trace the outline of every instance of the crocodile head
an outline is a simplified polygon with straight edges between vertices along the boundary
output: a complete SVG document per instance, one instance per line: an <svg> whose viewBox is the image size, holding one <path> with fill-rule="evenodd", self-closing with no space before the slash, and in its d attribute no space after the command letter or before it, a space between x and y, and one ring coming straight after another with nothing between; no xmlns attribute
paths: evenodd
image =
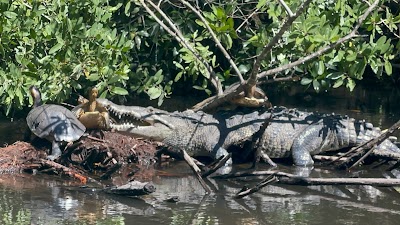
<svg viewBox="0 0 400 225"><path fill-rule="evenodd" d="M106 99L98 98L96 103L100 104L106 108L110 115L110 125L111 129L115 130L120 132L127 133L135 137L140 137L157 141L162 141L174 132L174 127L169 119L168 112L163 110L158 109L151 107L129 106L118 105Z"/></svg>

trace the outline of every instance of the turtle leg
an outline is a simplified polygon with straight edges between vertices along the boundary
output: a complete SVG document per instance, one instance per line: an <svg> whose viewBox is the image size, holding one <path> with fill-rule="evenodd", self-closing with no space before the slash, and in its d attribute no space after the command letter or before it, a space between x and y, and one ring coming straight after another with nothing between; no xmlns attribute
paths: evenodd
<svg viewBox="0 0 400 225"><path fill-rule="evenodd" d="M54 140L52 142L52 146L51 155L48 155L47 158L48 159L52 161L53 161L59 157L61 156L61 150L58 142Z"/></svg>

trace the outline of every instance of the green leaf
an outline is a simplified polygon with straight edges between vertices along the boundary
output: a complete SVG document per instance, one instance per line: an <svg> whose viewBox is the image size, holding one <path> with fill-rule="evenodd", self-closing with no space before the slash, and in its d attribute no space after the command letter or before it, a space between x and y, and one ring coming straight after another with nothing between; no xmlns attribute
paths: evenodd
<svg viewBox="0 0 400 225"><path fill-rule="evenodd" d="M161 95L162 91L159 87L152 87L148 89L147 92L147 93L152 100L157 98Z"/></svg>
<svg viewBox="0 0 400 225"><path fill-rule="evenodd" d="M98 73L94 73L87 77L88 80L92 81L96 81L100 79L100 77Z"/></svg>
<svg viewBox="0 0 400 225"><path fill-rule="evenodd" d="M238 68L240 72L240 73L245 74L249 71L249 67L243 64L241 64L241 66L240 64Z"/></svg>
<svg viewBox="0 0 400 225"><path fill-rule="evenodd" d="M153 78L155 81L157 85L161 83L162 82L164 77L162 73L164 71L161 69L159 70L158 70L154 76L153 77Z"/></svg>
<svg viewBox="0 0 400 225"><path fill-rule="evenodd" d="M109 85L117 82L120 80L120 76L113 76L107 81L107 85L108 83Z"/></svg>
<svg viewBox="0 0 400 225"><path fill-rule="evenodd" d="M318 75L322 75L323 74L325 70L325 66L323 61L319 61L318 64L318 72L317 70Z"/></svg>
<svg viewBox="0 0 400 225"><path fill-rule="evenodd" d="M126 16L130 16L130 13L131 1L129 0L127 4L125 6L125 10L124 11Z"/></svg>
<svg viewBox="0 0 400 225"><path fill-rule="evenodd" d="M113 94L122 95L127 95L129 94L127 90L121 87L113 87L112 89L111 87L111 91Z"/></svg>
<svg viewBox="0 0 400 225"><path fill-rule="evenodd" d="M199 90L204 90L204 88L200 86L196 85L194 85L193 88Z"/></svg>
<svg viewBox="0 0 400 225"><path fill-rule="evenodd" d="M385 60L384 65L385 73L386 71L387 75L392 75L392 64L387 60Z"/></svg>
<svg viewBox="0 0 400 225"><path fill-rule="evenodd" d="M343 77L344 76L342 72L332 72L334 73L329 73L326 77L326 79L336 80Z"/></svg>
<svg viewBox="0 0 400 225"><path fill-rule="evenodd" d="M382 45L384 45L387 39L386 36L381 36L383 37L380 37L376 43L376 45L379 49Z"/></svg>
<svg viewBox="0 0 400 225"><path fill-rule="evenodd" d="M344 79L340 79L336 80L336 81L333 86L333 88L337 88L343 85L344 81Z"/></svg>
<svg viewBox="0 0 400 225"><path fill-rule="evenodd" d="M17 13L9 11L6 11L3 13L4 15L5 16L9 19L14 19L19 15Z"/></svg>
<svg viewBox="0 0 400 225"><path fill-rule="evenodd" d="M173 61L173 64L178 68L182 70L184 70L184 68L179 62Z"/></svg>
<svg viewBox="0 0 400 225"><path fill-rule="evenodd" d="M105 91L101 93L99 97L102 98L106 98L108 93L108 90L105 90Z"/></svg>
<svg viewBox="0 0 400 225"><path fill-rule="evenodd" d="M347 78L347 82L346 87L349 88L350 91L353 91L356 85L355 81L353 79L349 78Z"/></svg>
<svg viewBox="0 0 400 225"><path fill-rule="evenodd" d="M52 47L49 51L49 54L52 54L58 51L64 46L64 42L58 42L57 44Z"/></svg>
<svg viewBox="0 0 400 225"><path fill-rule="evenodd" d="M256 7L257 9L261 9L262 7L266 5L267 1L268 0L259 0L259 1Z"/></svg>
<svg viewBox="0 0 400 225"><path fill-rule="evenodd" d="M179 72L178 72L174 79L174 83L175 82L179 81L183 74L183 72L181 71Z"/></svg>
<svg viewBox="0 0 400 225"><path fill-rule="evenodd" d="M313 87L316 92L319 92L320 90L320 86L321 88L320 82L317 80L313 80Z"/></svg>
<svg viewBox="0 0 400 225"><path fill-rule="evenodd" d="M307 85L311 83L313 80L309 78L303 77L301 80L301 84L303 85Z"/></svg>
<svg viewBox="0 0 400 225"><path fill-rule="evenodd" d="M349 51L348 50L349 54L348 56L347 54L346 60L350 62L350 61L354 61L357 57L357 52Z"/></svg>

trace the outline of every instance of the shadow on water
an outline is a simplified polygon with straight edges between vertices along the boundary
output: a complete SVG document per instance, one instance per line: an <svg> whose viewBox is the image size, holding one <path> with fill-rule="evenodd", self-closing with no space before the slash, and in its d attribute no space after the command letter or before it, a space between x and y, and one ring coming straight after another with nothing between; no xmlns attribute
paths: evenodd
<svg viewBox="0 0 400 225"><path fill-rule="evenodd" d="M245 184L250 186L257 181L247 179L231 180L209 180L209 184L216 192L210 195L204 195L204 191L184 162L176 162L158 169L152 181L158 189L153 194L140 198L133 198L109 195L90 189L79 188L79 184L69 181L65 181L54 176L10 175L0 175L0 224L178 224L311 224L390 224L396 224L400 219L400 195L395 189L366 186L321 186L305 187L282 185L269 185L253 195L237 200L233 197ZM269 94L274 105L282 105L326 113L335 112L370 121L385 129L400 118L399 96L386 91L382 93L377 90L362 91L358 90L351 94L339 91L332 96L326 95L321 97L291 89L291 92ZM376 169L372 170L364 169L351 173L317 168L309 172L311 177L343 177L362 176L366 177L399 176L399 171L386 172ZM21 120L13 123L0 122L0 143L11 143L22 135L25 122ZM279 169L288 172L295 172L293 167L280 165ZM178 203L170 203L164 200L178 196ZM249 165L237 165L237 169L245 168ZM188 106L181 102L181 109Z"/></svg>

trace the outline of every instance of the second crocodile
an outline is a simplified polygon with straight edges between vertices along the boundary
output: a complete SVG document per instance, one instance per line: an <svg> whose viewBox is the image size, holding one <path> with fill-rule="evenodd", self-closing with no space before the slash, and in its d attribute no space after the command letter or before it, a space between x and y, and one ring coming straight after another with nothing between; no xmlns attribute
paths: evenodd
<svg viewBox="0 0 400 225"><path fill-rule="evenodd" d="M294 164L301 166L308 166L314 163L311 156L322 152L333 151L354 146L367 141L381 134L380 129L373 126L369 123L344 116L334 115L327 115L291 110L281 107L262 112L257 111L247 114L222 113L210 114L188 110L181 112L170 112L150 107L129 106L117 105L106 99L97 99L98 103L103 105L114 119L110 124L112 129L122 132L126 132L134 136L161 141L174 152L179 153L181 149L185 149L190 156L209 156L215 159L228 153L227 149L232 146L242 146L244 142L249 141L260 129L265 121L270 117L270 123L259 139L259 149L265 153L271 158L281 158L292 157ZM400 149L389 140L386 140L374 149L373 153L378 155L394 153L400 154Z"/></svg>

